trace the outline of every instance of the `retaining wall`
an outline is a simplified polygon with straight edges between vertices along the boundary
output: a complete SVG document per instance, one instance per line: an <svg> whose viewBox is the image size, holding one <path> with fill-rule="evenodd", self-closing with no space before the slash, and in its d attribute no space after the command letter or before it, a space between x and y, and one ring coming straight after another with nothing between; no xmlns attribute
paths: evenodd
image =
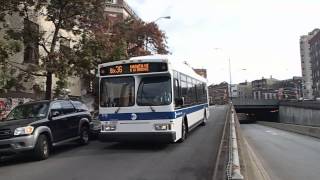
<svg viewBox="0 0 320 180"><path fill-rule="evenodd" d="M279 108L279 122L282 123L286 123L300 125L309 126L313 126L320 127L320 103L318 109L317 106L315 108L300 106L294 106L280 105Z"/></svg>

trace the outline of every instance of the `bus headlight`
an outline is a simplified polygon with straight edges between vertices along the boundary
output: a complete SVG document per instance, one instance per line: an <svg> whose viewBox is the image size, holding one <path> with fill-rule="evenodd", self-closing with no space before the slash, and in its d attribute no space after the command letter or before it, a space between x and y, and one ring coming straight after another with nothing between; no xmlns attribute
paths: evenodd
<svg viewBox="0 0 320 180"><path fill-rule="evenodd" d="M155 130L163 131L166 130L171 130L172 127L171 126L173 125L169 124L155 124Z"/></svg>
<svg viewBox="0 0 320 180"><path fill-rule="evenodd" d="M103 123L101 126L101 130L104 131L115 131L116 129L116 124L109 124Z"/></svg>

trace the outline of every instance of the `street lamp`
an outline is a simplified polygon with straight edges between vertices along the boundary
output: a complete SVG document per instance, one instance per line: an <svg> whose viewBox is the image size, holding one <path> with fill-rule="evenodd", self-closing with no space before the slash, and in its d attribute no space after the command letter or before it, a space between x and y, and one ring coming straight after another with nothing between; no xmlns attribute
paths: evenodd
<svg viewBox="0 0 320 180"><path fill-rule="evenodd" d="M171 16L162 16L164 17L160 17L155 20L148 23L146 24L152 24L156 25L156 22L161 19L171 19ZM145 33L145 48L148 52L148 38L149 38Z"/></svg>
<svg viewBox="0 0 320 180"><path fill-rule="evenodd" d="M231 59L229 55L228 57L228 61L229 65L228 70L229 68L229 100L231 103L232 99L232 76L231 63ZM214 48L214 50L224 50L221 48ZM248 70L245 68L240 69L243 71L244 71Z"/></svg>
<svg viewBox="0 0 320 180"><path fill-rule="evenodd" d="M232 91L231 93L232 78L231 65L231 61L229 56L228 58L229 66L229 100L231 103L232 99ZM214 50L218 51L219 50L224 50L221 48L214 48Z"/></svg>
<svg viewBox="0 0 320 180"><path fill-rule="evenodd" d="M164 17L160 17L153 21L151 22L154 23L161 19L171 19L171 16L162 16Z"/></svg>

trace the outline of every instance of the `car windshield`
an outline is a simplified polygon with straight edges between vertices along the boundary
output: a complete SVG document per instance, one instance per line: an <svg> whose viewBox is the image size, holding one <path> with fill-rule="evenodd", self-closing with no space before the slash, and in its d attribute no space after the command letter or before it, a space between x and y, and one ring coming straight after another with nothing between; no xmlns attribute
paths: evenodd
<svg viewBox="0 0 320 180"><path fill-rule="evenodd" d="M17 120L21 119L36 118L43 118L47 116L48 111L49 107L49 103L47 102L43 103L32 103L28 104L20 105L14 108L9 114L6 119L6 121Z"/></svg>
<svg viewBox="0 0 320 180"><path fill-rule="evenodd" d="M156 106L167 105L171 104L172 99L171 82L171 78L168 76L158 76L156 77L144 77L141 81L140 85L139 86L137 98L137 104L141 106Z"/></svg>
<svg viewBox="0 0 320 180"><path fill-rule="evenodd" d="M135 87L134 78L132 77L117 77L115 78L105 78L101 80L101 88L100 101L101 107L125 107L132 106L134 105L135 97L135 90L134 85Z"/></svg>

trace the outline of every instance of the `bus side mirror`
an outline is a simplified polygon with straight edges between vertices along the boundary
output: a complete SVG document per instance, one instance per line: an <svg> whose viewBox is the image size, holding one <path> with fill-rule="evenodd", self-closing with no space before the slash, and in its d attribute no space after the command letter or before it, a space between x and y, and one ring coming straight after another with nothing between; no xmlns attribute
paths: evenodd
<svg viewBox="0 0 320 180"><path fill-rule="evenodd" d="M183 106L184 104L184 97L177 97L179 98L175 98L175 105L178 106Z"/></svg>

